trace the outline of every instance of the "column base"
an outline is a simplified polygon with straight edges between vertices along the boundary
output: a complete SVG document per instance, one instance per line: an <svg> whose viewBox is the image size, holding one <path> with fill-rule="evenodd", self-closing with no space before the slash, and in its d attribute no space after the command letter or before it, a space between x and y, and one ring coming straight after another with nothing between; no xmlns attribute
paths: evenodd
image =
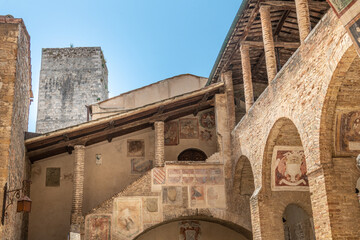
<svg viewBox="0 0 360 240"><path fill-rule="evenodd" d="M69 240L81 240L81 234L80 233L70 232L69 235Z"/></svg>

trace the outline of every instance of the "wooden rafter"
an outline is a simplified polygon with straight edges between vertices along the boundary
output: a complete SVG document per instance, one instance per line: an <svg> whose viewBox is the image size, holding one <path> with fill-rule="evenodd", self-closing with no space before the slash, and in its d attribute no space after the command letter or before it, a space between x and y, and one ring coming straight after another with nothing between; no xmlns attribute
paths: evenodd
<svg viewBox="0 0 360 240"><path fill-rule="evenodd" d="M258 15L260 4L263 0L258 0L260 1L257 1L254 7L251 12L246 25L243 32L235 46L227 61L224 65L223 69L226 69L230 62L233 56L238 50L240 46L240 42L246 39L249 33L253 23Z"/></svg>
<svg viewBox="0 0 360 240"><path fill-rule="evenodd" d="M300 43L298 42L274 42L274 47L281 48L288 48L297 49L300 45ZM250 47L259 48L263 48L264 46L263 42L261 41L243 41L242 40L241 45L246 45Z"/></svg>
<svg viewBox="0 0 360 240"><path fill-rule="evenodd" d="M278 10L279 9L284 10L293 9L297 8L295 6L295 2L293 1L266 1L259 4L262 5L270 6L273 8ZM309 9L322 11L327 9L329 6L327 2L312 1L308 1L308 3Z"/></svg>

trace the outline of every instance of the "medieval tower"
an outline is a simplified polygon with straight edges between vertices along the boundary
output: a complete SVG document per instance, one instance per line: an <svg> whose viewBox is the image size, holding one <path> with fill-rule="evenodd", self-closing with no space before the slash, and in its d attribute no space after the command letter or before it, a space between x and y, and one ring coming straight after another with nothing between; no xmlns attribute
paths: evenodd
<svg viewBox="0 0 360 240"><path fill-rule="evenodd" d="M87 121L87 111L86 106L97 101L102 101L108 98L108 72L103 54L100 47L82 47L78 48L47 48L42 50L42 59L39 86L39 96L36 129L37 133L43 133L66 127L71 126Z"/></svg>

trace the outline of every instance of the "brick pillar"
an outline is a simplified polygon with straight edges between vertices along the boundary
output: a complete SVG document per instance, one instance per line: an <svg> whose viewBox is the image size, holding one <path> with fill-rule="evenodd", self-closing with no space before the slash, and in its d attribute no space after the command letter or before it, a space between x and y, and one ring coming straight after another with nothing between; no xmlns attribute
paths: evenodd
<svg viewBox="0 0 360 240"><path fill-rule="evenodd" d="M316 239L333 239L332 236L333 235L332 230L330 219L330 214L329 209L327 192L326 185L327 184L325 178L324 169L320 168L319 169L307 174L308 176L311 195L311 203L313 211L313 218L315 231Z"/></svg>
<svg viewBox="0 0 360 240"><path fill-rule="evenodd" d="M308 0L295 0L296 7L297 19L299 28L300 40L302 44L307 36L310 32L310 27L311 27L310 23L309 10L308 4Z"/></svg>
<svg viewBox="0 0 360 240"><path fill-rule="evenodd" d="M215 113L216 129L216 133L217 137L218 147L217 151L221 153L222 157L222 160L225 165L225 174L226 178L231 178L231 137L227 118L225 117L227 113L227 99L226 94L215 94Z"/></svg>
<svg viewBox="0 0 360 240"><path fill-rule="evenodd" d="M155 167L163 167L164 165L165 160L164 157L164 122L162 121L157 121L154 123L155 131Z"/></svg>
<svg viewBox="0 0 360 240"><path fill-rule="evenodd" d="M253 104L254 103L253 88L252 82L251 67L249 53L249 46L243 45L241 45L240 48L242 67L243 79L244 89L246 112L248 112L250 108Z"/></svg>
<svg viewBox="0 0 360 240"><path fill-rule="evenodd" d="M261 239L261 228L260 223L259 204L258 206L259 202L258 190L255 190L256 192L257 193L250 197L250 205L251 217L252 231L253 235L253 239Z"/></svg>
<svg viewBox="0 0 360 240"><path fill-rule="evenodd" d="M269 84L275 77L277 72L276 60L274 44L271 22L270 13L270 6L261 6L260 9L260 13L262 29L262 33L264 45L265 57L268 80Z"/></svg>
<svg viewBox="0 0 360 240"><path fill-rule="evenodd" d="M232 75L232 71L228 71L226 72L221 74L221 77L223 81L225 84L225 91L227 98L227 107L228 123L230 131L232 131L235 127L236 122L235 117L235 112L234 93Z"/></svg>
<svg viewBox="0 0 360 240"><path fill-rule="evenodd" d="M76 145L74 148L75 161L74 162L74 167L73 190L72 207L71 216L71 227L70 231L76 233L80 233L80 226L84 219L82 213L83 197L84 175L85 150L85 146L83 145Z"/></svg>

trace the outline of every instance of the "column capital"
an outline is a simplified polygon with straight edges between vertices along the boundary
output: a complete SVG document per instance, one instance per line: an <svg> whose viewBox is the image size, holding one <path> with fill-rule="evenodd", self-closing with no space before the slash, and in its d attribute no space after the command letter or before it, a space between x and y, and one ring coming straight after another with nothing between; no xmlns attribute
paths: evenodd
<svg viewBox="0 0 360 240"><path fill-rule="evenodd" d="M271 7L270 5L263 5L261 4L259 9L260 13L262 11L270 11Z"/></svg>
<svg viewBox="0 0 360 240"><path fill-rule="evenodd" d="M85 145L79 145L81 144L77 145L74 145L74 148L75 150L80 149L85 149Z"/></svg>
<svg viewBox="0 0 360 240"><path fill-rule="evenodd" d="M227 70L229 71L225 71L221 73L222 77L222 79L223 77L225 82L225 79L232 78L232 70Z"/></svg>
<svg viewBox="0 0 360 240"><path fill-rule="evenodd" d="M248 44L241 44L239 48L239 52L241 53L243 51L249 51L250 48Z"/></svg>

